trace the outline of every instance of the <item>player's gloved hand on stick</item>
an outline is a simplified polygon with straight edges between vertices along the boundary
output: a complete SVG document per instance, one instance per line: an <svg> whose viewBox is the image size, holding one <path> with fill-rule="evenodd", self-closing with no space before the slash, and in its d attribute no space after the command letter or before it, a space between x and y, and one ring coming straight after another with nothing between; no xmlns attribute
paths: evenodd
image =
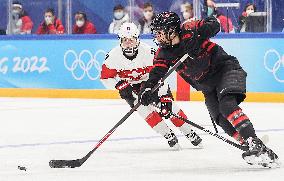
<svg viewBox="0 0 284 181"><path fill-rule="evenodd" d="M210 38L216 35L220 30L220 24L217 19L213 16L211 16L204 19L204 22L202 26L198 28L198 33L200 37L201 35L201 38L205 40L206 39Z"/></svg>
<svg viewBox="0 0 284 181"><path fill-rule="evenodd" d="M151 88L144 88L139 92L138 96L139 100L140 101L142 105L147 106L152 103L155 102L156 98L157 98L156 94L157 94L156 92L154 93L151 92Z"/></svg>
<svg viewBox="0 0 284 181"><path fill-rule="evenodd" d="M167 119L170 118L172 110L172 97L168 95L163 95L165 96L161 96L160 101L161 104L160 113L161 116Z"/></svg>
<svg viewBox="0 0 284 181"><path fill-rule="evenodd" d="M135 99L132 93L133 92L133 88L132 87L127 81L121 80L116 84L115 88L120 91L119 92L121 98L126 100L127 102L131 107L131 108L134 107L134 103Z"/></svg>

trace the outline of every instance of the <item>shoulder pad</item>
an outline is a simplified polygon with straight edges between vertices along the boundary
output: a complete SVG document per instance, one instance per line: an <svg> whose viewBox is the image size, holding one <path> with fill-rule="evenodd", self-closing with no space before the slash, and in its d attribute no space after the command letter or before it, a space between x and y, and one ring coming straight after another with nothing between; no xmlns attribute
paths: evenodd
<svg viewBox="0 0 284 181"><path fill-rule="evenodd" d="M190 30L195 28L198 22L199 21L195 20L193 21L185 21L182 25L182 29L186 30Z"/></svg>

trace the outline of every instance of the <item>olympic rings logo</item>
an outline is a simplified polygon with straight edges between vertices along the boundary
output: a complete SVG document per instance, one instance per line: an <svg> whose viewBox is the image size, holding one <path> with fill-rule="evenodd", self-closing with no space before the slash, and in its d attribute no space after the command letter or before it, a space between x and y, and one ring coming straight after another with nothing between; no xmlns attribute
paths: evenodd
<svg viewBox="0 0 284 181"><path fill-rule="evenodd" d="M264 66L269 72L273 73L273 75L276 81L281 82L279 83L284 83L284 77L282 78L283 79L279 78L279 73L283 73L281 74L284 75L284 55L282 55L282 58L278 51L276 51L275 49L271 49L267 51L266 52L264 56ZM269 67L268 62L268 58L269 54L271 56L276 56L275 61L276 61L273 66L274 67ZM281 68L282 66L282 70L281 72Z"/></svg>
<svg viewBox="0 0 284 181"><path fill-rule="evenodd" d="M103 54L103 57L105 57L107 53L104 50L100 49L94 55L88 50L83 50L79 53L79 57L78 54L73 50L69 50L65 52L64 57L64 65L66 69L72 73L73 78L77 80L81 80L86 76L91 80L97 80L100 76L101 67L98 61L97 60L97 56L98 58L99 54ZM70 57L71 55L72 59Z"/></svg>

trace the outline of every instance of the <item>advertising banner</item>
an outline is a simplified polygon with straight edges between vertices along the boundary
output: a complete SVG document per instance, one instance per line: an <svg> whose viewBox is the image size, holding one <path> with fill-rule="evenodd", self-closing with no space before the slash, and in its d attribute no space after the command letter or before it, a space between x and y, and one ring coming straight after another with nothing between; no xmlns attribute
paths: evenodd
<svg viewBox="0 0 284 181"><path fill-rule="evenodd" d="M100 74L101 66L107 53L114 47L119 45L119 42L115 36L103 36L101 39L100 36L67 36L63 35L58 38L54 36L41 38L25 39L5 39L0 41L0 88L36 88L59 89L106 89L99 80ZM248 38L239 36L227 36L224 38L216 38L211 40L221 45L230 54L238 58L240 63L248 74L247 81L247 90L250 92L284 92L284 35L277 36L260 38ZM175 81L175 76L171 76L170 83L173 89L176 89ZM151 37L141 40L155 47Z"/></svg>

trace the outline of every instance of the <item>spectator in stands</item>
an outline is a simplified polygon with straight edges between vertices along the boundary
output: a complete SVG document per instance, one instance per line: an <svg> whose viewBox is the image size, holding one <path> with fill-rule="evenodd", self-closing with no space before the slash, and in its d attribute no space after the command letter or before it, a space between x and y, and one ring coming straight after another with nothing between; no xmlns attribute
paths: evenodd
<svg viewBox="0 0 284 181"><path fill-rule="evenodd" d="M45 11L44 16L44 20L40 25L37 31L37 34L63 34L65 30L64 31L64 26L63 26L61 21L56 17L53 9L49 8Z"/></svg>
<svg viewBox="0 0 284 181"><path fill-rule="evenodd" d="M208 18L210 16L214 16L219 20L221 27L221 32L229 33L233 33L235 32L234 27L230 18L228 18L219 11L217 10L215 2L212 0L207 0L207 14Z"/></svg>
<svg viewBox="0 0 284 181"><path fill-rule="evenodd" d="M251 13L256 12L256 6L254 4L250 3L248 3L245 7L243 11L241 16L239 18L239 31L241 32L245 32L246 30L246 22L247 18Z"/></svg>
<svg viewBox="0 0 284 181"><path fill-rule="evenodd" d="M195 20L193 10L193 5L188 2L184 2L186 3L181 4L181 11L183 18L184 22L189 21Z"/></svg>
<svg viewBox="0 0 284 181"><path fill-rule="evenodd" d="M143 5L143 17L138 21L139 23L138 28L142 35L143 34L147 34L151 33L151 30L150 25L152 21L153 18L155 17L153 5L152 4L148 2Z"/></svg>
<svg viewBox="0 0 284 181"><path fill-rule="evenodd" d="M113 34L117 34L119 30L121 25L125 22L129 22L129 17L125 10L125 8L121 5L119 4L114 7L113 12L114 18L112 23L110 24L109 29L109 33Z"/></svg>
<svg viewBox="0 0 284 181"><path fill-rule="evenodd" d="M96 34L96 29L93 23L91 22L87 19L87 15L83 12L82 11L78 11L75 15L75 22L76 22L74 26L73 27L73 34Z"/></svg>
<svg viewBox="0 0 284 181"><path fill-rule="evenodd" d="M33 23L31 19L28 15L26 11L23 10L23 7L21 3L17 1L15 1L12 3L12 7L11 18L8 24L7 29L7 33L10 34L31 34L32 29L33 27Z"/></svg>

